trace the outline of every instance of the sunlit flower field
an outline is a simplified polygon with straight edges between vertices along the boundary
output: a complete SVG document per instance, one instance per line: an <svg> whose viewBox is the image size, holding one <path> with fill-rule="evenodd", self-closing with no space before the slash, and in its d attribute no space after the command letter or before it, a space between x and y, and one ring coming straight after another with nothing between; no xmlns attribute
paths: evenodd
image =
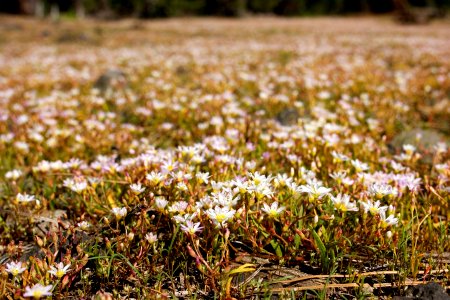
<svg viewBox="0 0 450 300"><path fill-rule="evenodd" d="M0 26L0 293L4 299L40 298L95 299L261 299L358 298L403 295L408 286L434 281L445 287L450 285L450 182L450 32L447 20L422 27L397 25L387 18L323 18L301 19L252 18L240 20L214 19L179 19L160 21L77 22L69 19L56 24L49 21L1 17Z"/></svg>

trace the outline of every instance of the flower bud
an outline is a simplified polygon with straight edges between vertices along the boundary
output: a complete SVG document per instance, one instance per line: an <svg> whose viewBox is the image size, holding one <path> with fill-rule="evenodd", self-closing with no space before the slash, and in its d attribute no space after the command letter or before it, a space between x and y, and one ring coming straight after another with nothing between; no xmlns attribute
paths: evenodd
<svg viewBox="0 0 450 300"><path fill-rule="evenodd" d="M189 244L187 247L189 255L194 258L197 258L197 254L195 252L190 246Z"/></svg>

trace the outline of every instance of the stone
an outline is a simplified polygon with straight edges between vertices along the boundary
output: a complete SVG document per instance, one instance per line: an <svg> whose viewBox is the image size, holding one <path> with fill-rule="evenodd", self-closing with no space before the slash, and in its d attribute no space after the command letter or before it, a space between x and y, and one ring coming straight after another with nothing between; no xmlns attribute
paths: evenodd
<svg viewBox="0 0 450 300"><path fill-rule="evenodd" d="M298 120L300 117L300 115L297 109L293 108L286 108L281 111L276 115L276 119L280 124L284 126L288 126L297 124Z"/></svg>
<svg viewBox="0 0 450 300"><path fill-rule="evenodd" d="M91 36L84 32L67 31L63 31L65 32L60 33L56 40L57 43L65 44L66 43L82 43L95 44L94 40Z"/></svg>
<svg viewBox="0 0 450 300"><path fill-rule="evenodd" d="M122 70L118 69L112 69L108 70L100 76L99 77L96 81L94 85L94 87L102 92L105 92L109 90L114 90L122 88L126 86L127 84L127 79L126 75Z"/></svg>
<svg viewBox="0 0 450 300"><path fill-rule="evenodd" d="M436 283L432 282L432 283L423 284L411 287L408 288L405 296L397 296L392 299L396 300L408 300L412 299L429 300L450 300L450 296L446 292L443 287Z"/></svg>
<svg viewBox="0 0 450 300"><path fill-rule="evenodd" d="M403 145L409 144L415 146L417 151L422 155L421 161L428 164L432 162L432 159L436 151L435 147L438 143L443 142L449 145L448 139L444 135L437 131L432 129L425 129L415 128L417 129L407 130L402 132L395 136L389 144L389 148L392 153L397 154L401 153Z"/></svg>
<svg viewBox="0 0 450 300"><path fill-rule="evenodd" d="M33 215L33 220L35 224L33 228L33 233L43 238L47 235L48 232L57 232L60 226L67 227L71 224L67 220L67 214L65 210L55 209L57 210L45 210L40 212L39 214Z"/></svg>

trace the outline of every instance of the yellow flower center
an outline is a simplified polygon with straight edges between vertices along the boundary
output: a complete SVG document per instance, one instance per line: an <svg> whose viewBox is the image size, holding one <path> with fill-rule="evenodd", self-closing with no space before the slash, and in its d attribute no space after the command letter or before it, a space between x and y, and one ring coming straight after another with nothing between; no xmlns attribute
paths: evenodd
<svg viewBox="0 0 450 300"><path fill-rule="evenodd" d="M339 210L343 212L346 212L347 210L347 208L345 204L341 203L337 203L335 206L337 210Z"/></svg>
<svg viewBox="0 0 450 300"><path fill-rule="evenodd" d="M369 210L372 215L374 215L378 213L378 208L374 207L371 207Z"/></svg>
<svg viewBox="0 0 450 300"><path fill-rule="evenodd" d="M221 223L226 219L226 215L224 213L220 213L216 215L216 218L217 222Z"/></svg>
<svg viewBox="0 0 450 300"><path fill-rule="evenodd" d="M277 216L278 215L278 211L273 209L270 209L268 212L269 217L272 217L273 218Z"/></svg>
<svg viewBox="0 0 450 300"><path fill-rule="evenodd" d="M43 294L42 291L38 290L37 290L33 292L33 296L36 300L37 299L41 298Z"/></svg>

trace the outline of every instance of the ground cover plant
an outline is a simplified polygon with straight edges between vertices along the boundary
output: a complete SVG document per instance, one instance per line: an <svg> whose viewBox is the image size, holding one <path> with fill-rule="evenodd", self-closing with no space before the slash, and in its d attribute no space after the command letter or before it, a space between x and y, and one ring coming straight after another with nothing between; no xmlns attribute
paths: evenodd
<svg viewBox="0 0 450 300"><path fill-rule="evenodd" d="M183 298L188 299L344 298L387 297L404 294L407 286L434 281L445 287L449 285L449 159L450 33L446 21L423 27L401 27L383 19L358 18L276 19L181 19L148 22L126 21L110 23L65 21L55 24L43 21L2 17L0 24L0 261L2 298L127 299Z"/></svg>

